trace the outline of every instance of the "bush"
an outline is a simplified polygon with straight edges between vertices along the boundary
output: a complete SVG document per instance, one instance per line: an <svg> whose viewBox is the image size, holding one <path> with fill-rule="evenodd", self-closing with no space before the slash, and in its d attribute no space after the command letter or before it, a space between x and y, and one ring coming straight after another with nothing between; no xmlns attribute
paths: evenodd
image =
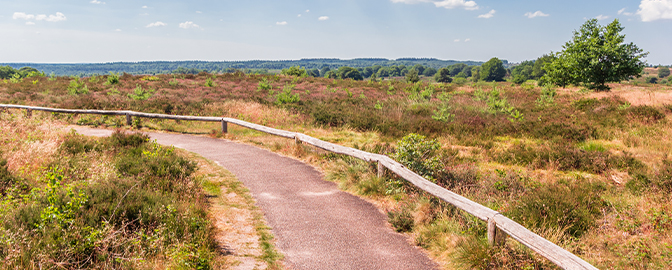
<svg viewBox="0 0 672 270"><path fill-rule="evenodd" d="M391 211L387 213L388 217L388 222L393 225L393 226L397 232L409 232L413 230L414 224L414 219L409 205L405 204L400 207L399 209Z"/></svg>
<svg viewBox="0 0 672 270"><path fill-rule="evenodd" d="M630 116L640 121L647 123L654 123L659 121L665 118L665 114L660 111L654 107L646 105L642 105L640 106L632 106L628 108L628 113L629 111Z"/></svg>
<svg viewBox="0 0 672 270"><path fill-rule="evenodd" d="M283 75L292 76L303 77L307 77L307 73L306 69L299 66L291 66L290 68L286 69L282 69L281 74Z"/></svg>
<svg viewBox="0 0 672 270"><path fill-rule="evenodd" d="M440 148L440 144L435 140L427 140L426 137L418 134L411 133L400 140L397 144L397 151L392 157L402 164L420 175L435 181L435 177L442 172L440 157L438 157L437 153Z"/></svg>
<svg viewBox="0 0 672 270"><path fill-rule="evenodd" d="M525 227L540 228L548 227L566 229L566 232L573 237L579 237L584 233L596 225L595 220L602 214L601 210L607 203L599 196L604 187L598 186L594 186L589 183L581 183L577 184L554 184L542 186L520 198L520 201L508 213L513 219L522 223Z"/></svg>
<svg viewBox="0 0 672 270"><path fill-rule="evenodd" d="M648 83L652 84L656 84L658 82L658 78L656 77L650 76L652 77L648 77L644 80Z"/></svg>
<svg viewBox="0 0 672 270"><path fill-rule="evenodd" d="M664 160L662 166L659 170L654 177L656 186L661 190L666 193L672 193L672 160Z"/></svg>
<svg viewBox="0 0 672 270"><path fill-rule="evenodd" d="M117 84L120 82L120 77L118 73L116 73L110 72L110 75L107 76L107 80L106 84L108 85L112 85Z"/></svg>

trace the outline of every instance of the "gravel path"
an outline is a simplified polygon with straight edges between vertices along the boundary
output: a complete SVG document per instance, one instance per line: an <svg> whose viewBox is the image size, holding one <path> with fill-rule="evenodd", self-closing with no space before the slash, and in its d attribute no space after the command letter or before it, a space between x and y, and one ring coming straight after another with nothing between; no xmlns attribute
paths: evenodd
<svg viewBox="0 0 672 270"><path fill-rule="evenodd" d="M276 248L285 255L285 265L290 269L438 269L437 265L429 259L420 249L409 244L404 236L395 232L387 225L386 217L371 204L357 197L339 190L335 183L325 181L322 175L312 167L299 161L251 146L220 139L178 134L158 133L148 133L152 139L156 139L158 143L182 148L214 161L233 173L252 193L262 211L276 239ZM78 127L73 127L81 134L95 136L108 136L113 131Z"/></svg>

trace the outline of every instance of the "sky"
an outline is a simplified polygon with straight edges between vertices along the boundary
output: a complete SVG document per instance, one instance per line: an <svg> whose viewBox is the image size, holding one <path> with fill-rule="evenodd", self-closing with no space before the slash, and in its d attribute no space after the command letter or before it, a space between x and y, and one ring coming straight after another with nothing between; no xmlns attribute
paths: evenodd
<svg viewBox="0 0 672 270"><path fill-rule="evenodd" d="M208 61L269 60L287 60L307 58L383 58L392 59L409 57L483 61L496 57L513 62L535 59L552 51L558 52L587 19L597 18L603 26L618 18L628 41L650 53L646 59L649 64L672 64L672 0L555 0L543 1L523 0L511 1L479 0L285 0L209 1L197 0L187 1L165 0L158 1L98 0L30 0L12 1L0 0L0 63L80 63L199 60Z"/></svg>

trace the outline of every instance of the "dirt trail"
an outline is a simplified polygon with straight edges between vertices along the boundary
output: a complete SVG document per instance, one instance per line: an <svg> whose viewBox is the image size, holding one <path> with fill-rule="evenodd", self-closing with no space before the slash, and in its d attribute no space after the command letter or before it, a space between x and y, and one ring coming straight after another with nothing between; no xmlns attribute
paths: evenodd
<svg viewBox="0 0 672 270"><path fill-rule="evenodd" d="M276 238L276 246L285 256L285 265L290 269L438 269L437 265L429 259L420 249L409 244L404 236L393 231L386 223L386 217L371 204L353 195L340 191L334 183L323 180L323 176L312 167L296 160L278 155L266 150L226 140L180 134L148 133L151 138L164 145L171 145L196 153L217 163L233 173L251 192L262 210ZM113 131L76 127L77 133L94 136L108 136Z"/></svg>

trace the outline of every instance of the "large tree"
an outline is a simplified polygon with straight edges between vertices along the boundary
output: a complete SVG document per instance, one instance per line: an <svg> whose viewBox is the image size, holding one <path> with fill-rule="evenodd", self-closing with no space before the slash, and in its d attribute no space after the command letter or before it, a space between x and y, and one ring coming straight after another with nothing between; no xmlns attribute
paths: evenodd
<svg viewBox="0 0 672 270"><path fill-rule="evenodd" d="M578 31L574 31L573 38L564 45L562 51L554 54L555 58L549 63L545 67L547 73L542 77L541 83L551 83L563 86L568 84L583 85L590 89L601 91L610 90L606 83L613 82L618 82L640 75L645 65L644 59L648 54L632 43L624 43L625 36L619 33L624 29L617 19L606 26L601 26L596 19L590 19L582 25Z"/></svg>
<svg viewBox="0 0 672 270"><path fill-rule="evenodd" d="M479 75L481 80L488 81L503 81L505 76L507 72L503 65L503 63L499 58L493 57L488 61L481 66L480 74Z"/></svg>
<svg viewBox="0 0 672 270"><path fill-rule="evenodd" d="M444 83L448 83L452 82L452 78L450 78L450 71L448 68L444 67L444 68L439 69L437 73L436 73L434 77L437 82Z"/></svg>
<svg viewBox="0 0 672 270"><path fill-rule="evenodd" d="M359 80L363 80L363 78L359 71L356 69L351 67L343 66L338 69L337 74L340 79L348 79Z"/></svg>

